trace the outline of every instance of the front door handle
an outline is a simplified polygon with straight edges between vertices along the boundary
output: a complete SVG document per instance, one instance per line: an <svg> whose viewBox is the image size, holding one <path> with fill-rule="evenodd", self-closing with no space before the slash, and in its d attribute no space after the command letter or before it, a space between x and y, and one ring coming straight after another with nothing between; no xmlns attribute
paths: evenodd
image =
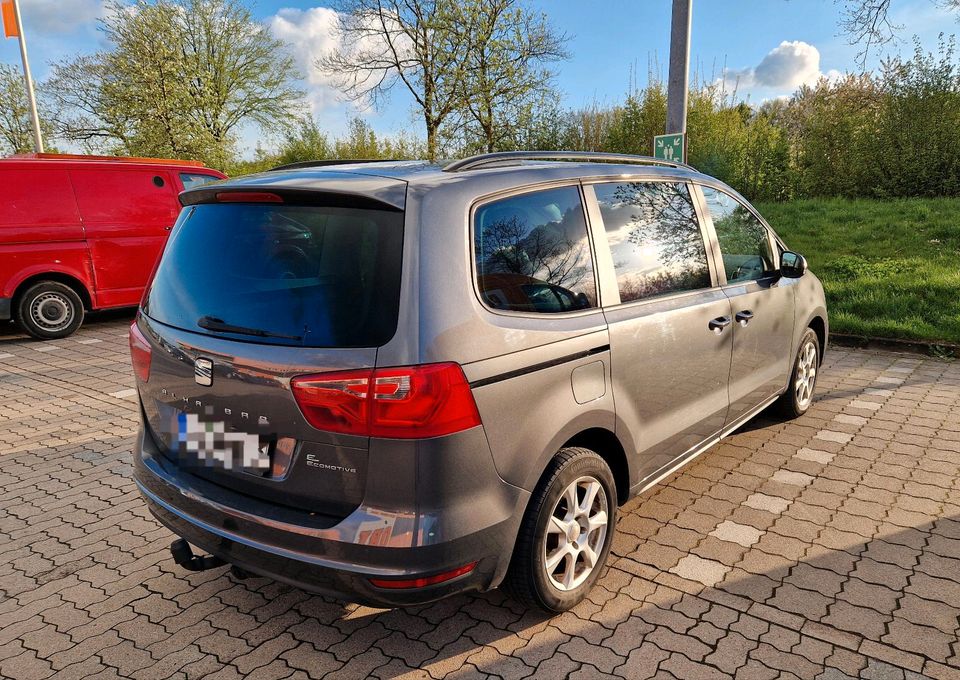
<svg viewBox="0 0 960 680"><path fill-rule="evenodd" d="M731 324L731 318L728 316L722 316L711 320L708 324L708 328L716 334L718 335L722 333L724 328Z"/></svg>
<svg viewBox="0 0 960 680"><path fill-rule="evenodd" d="M736 314L736 321L742 326L746 326L753 317L752 311L748 310L742 310Z"/></svg>

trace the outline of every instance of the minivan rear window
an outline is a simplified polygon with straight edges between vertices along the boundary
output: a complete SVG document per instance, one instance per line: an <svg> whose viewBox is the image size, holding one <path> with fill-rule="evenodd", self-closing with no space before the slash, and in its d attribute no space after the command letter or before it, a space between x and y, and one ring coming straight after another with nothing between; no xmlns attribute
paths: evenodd
<svg viewBox="0 0 960 680"><path fill-rule="evenodd" d="M192 205L183 210L162 257L142 309L149 318L180 329L258 343L314 347L375 347L386 343L395 333L398 316L403 225L403 213L365 209L291 205L233 203Z"/></svg>

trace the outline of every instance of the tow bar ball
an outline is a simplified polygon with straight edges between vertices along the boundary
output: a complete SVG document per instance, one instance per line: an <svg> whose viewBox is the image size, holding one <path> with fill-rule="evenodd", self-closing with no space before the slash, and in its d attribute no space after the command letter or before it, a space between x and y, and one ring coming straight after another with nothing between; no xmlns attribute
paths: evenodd
<svg viewBox="0 0 960 680"><path fill-rule="evenodd" d="M193 554L191 546L184 539L178 539L170 544L170 551L174 561L178 565L190 571L202 571L219 567L225 565L225 561L213 555L198 556Z"/></svg>
<svg viewBox="0 0 960 680"><path fill-rule="evenodd" d="M223 559L213 555L198 556L193 554L191 546L183 539L178 539L170 544L170 551L174 561L178 565L190 571L202 571L223 566L227 564ZM230 565L230 572L233 577L239 580L244 580L252 576L249 572L235 565Z"/></svg>

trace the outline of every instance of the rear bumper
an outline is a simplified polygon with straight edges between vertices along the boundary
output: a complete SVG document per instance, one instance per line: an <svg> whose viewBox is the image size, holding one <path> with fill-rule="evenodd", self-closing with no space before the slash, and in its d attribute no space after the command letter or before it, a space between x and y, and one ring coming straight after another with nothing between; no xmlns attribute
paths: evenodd
<svg viewBox="0 0 960 680"><path fill-rule="evenodd" d="M0 321L6 320L10 320L12 317L12 298L0 298Z"/></svg>
<svg viewBox="0 0 960 680"><path fill-rule="evenodd" d="M458 532L446 515L458 513L440 507L401 509L367 498L361 506L341 520L280 507L238 494L183 473L159 454L151 436L141 428L134 454L134 477L149 509L159 521L188 542L250 572L278 580L312 592L376 606L400 606L429 602L459 592L490 589L498 585L506 572L528 493L503 482L499 477L473 480L480 488L468 501L484 519L478 526L457 525L469 530ZM370 578L420 578L456 569L476 561L473 571L442 583L415 589L389 589L373 586Z"/></svg>

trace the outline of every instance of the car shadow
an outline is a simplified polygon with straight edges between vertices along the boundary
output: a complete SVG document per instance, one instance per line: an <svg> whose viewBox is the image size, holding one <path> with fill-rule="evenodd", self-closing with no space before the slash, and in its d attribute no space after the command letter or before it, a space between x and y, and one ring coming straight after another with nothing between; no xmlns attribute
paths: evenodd
<svg viewBox="0 0 960 680"><path fill-rule="evenodd" d="M136 313L137 307L131 307L117 309L89 312L85 314L81 329L95 330L101 324L125 320L133 321ZM33 338L26 333L19 324L12 321L0 321L0 344L15 342L43 342Z"/></svg>

